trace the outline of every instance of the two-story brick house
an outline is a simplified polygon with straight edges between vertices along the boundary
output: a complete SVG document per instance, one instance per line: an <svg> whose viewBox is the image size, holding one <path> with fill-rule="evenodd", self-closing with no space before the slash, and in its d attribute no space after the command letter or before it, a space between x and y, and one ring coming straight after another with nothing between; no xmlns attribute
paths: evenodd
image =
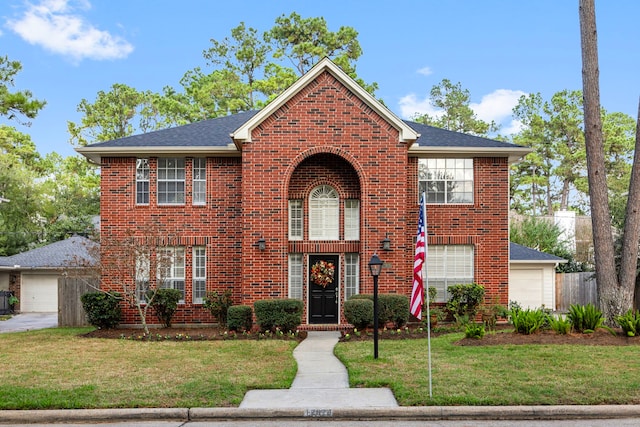
<svg viewBox="0 0 640 427"><path fill-rule="evenodd" d="M201 304L206 291L232 289L235 303L250 305L258 299L299 298L305 303L304 324L345 324L342 303L353 294L372 292L373 283L368 271L368 261L376 251L384 263L379 292L410 294L420 192L426 192L428 233L427 270L429 285L439 288L438 300L444 301L448 284L476 282L485 286L489 296L498 295L501 302L507 304L509 272L509 165L529 152L528 148L400 120L328 59L322 60L265 108L150 133L90 145L77 150L101 166L101 238L116 238L127 233L143 234L146 227L153 226L167 236L163 249L171 255L168 283L183 291L184 299L175 318L176 323L209 322L213 320ZM120 278L102 277L104 288L117 288L121 280L136 281L133 268ZM323 260L331 278L320 285L312 270ZM137 322L135 310L126 308L126 323ZM103 252L106 262L115 255Z"/></svg>

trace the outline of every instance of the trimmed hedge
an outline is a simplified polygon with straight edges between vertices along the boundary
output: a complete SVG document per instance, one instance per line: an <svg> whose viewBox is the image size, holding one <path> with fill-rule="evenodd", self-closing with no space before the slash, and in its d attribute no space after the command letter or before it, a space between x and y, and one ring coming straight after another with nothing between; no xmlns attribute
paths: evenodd
<svg viewBox="0 0 640 427"><path fill-rule="evenodd" d="M230 330L243 332L244 331L250 331L252 327L253 323L252 316L252 307L245 305L238 305L236 306L232 306L228 308L227 313L226 320L228 329Z"/></svg>
<svg viewBox="0 0 640 427"><path fill-rule="evenodd" d="M302 321L303 304L301 300L293 299L275 299L273 300L262 300L254 302L254 309L258 326L262 332L269 330L274 331L278 329L284 332L295 331Z"/></svg>
<svg viewBox="0 0 640 427"><path fill-rule="evenodd" d="M410 313L409 300L407 296L399 294L378 294L378 322L380 327L383 327L388 322L393 323L394 328L400 328L405 325L408 321ZM355 300L368 300L373 302L373 294L357 294L350 297L348 301ZM373 304L371 310L372 316L371 325L373 321ZM345 304L345 311L346 309L346 302Z"/></svg>
<svg viewBox="0 0 640 427"><path fill-rule="evenodd" d="M112 329L118 326L122 317L122 311L119 303L120 299L120 293L114 293L111 294L97 291L83 294L81 297L82 306L86 313L88 322L99 329Z"/></svg>
<svg viewBox="0 0 640 427"><path fill-rule="evenodd" d="M344 314L347 321L357 329L363 330L373 323L373 301L365 298L351 298L344 302Z"/></svg>

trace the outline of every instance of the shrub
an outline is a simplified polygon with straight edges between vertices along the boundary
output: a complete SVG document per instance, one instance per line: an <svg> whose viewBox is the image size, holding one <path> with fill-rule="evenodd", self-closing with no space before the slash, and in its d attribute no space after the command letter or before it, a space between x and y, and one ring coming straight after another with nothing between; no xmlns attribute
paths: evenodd
<svg viewBox="0 0 640 427"><path fill-rule="evenodd" d="M621 327L623 331L627 336L632 337L636 336L640 331L640 311L629 310L624 314L616 317L615 320L617 324Z"/></svg>
<svg viewBox="0 0 640 427"><path fill-rule="evenodd" d="M468 338L480 339L484 337L485 333L485 329L483 325L479 324L468 324L465 329L465 337Z"/></svg>
<svg viewBox="0 0 640 427"><path fill-rule="evenodd" d="M253 324L252 315L252 310L250 306L244 305L239 305L237 306L232 306L228 308L226 319L228 329L236 331L247 331L251 330Z"/></svg>
<svg viewBox="0 0 640 427"><path fill-rule="evenodd" d="M410 316L409 300L407 296L398 294L378 294L378 319L379 327L384 325L388 322L392 322L395 328L400 328L406 324ZM373 294L357 294L350 297L349 300L369 300L373 302L374 297Z"/></svg>
<svg viewBox="0 0 640 427"><path fill-rule="evenodd" d="M87 316L88 322L92 325L100 329L111 329L116 327L121 321L122 313L119 302L120 298L120 294L116 293L111 294L97 291L86 293L81 296L81 301Z"/></svg>
<svg viewBox="0 0 640 427"><path fill-rule="evenodd" d="M293 331L302 323L302 318L303 304L301 300L293 299L277 299L273 300L262 300L254 302L254 308L257 322L262 332L269 330L273 331L279 329L285 332Z"/></svg>
<svg viewBox="0 0 640 427"><path fill-rule="evenodd" d="M170 328L172 319L177 309L178 303L182 297L182 293L180 290L167 288L161 288L154 290L150 290L146 300L151 302L151 306L154 310L156 315L164 327Z"/></svg>
<svg viewBox="0 0 640 427"><path fill-rule="evenodd" d="M556 334L565 335L569 333L571 329L571 323L569 319L565 316L560 315L556 317L552 315L548 315L548 321L551 328Z"/></svg>
<svg viewBox="0 0 640 427"><path fill-rule="evenodd" d="M228 309L232 306L233 302L231 297L232 293L231 290L226 290L220 294L216 291L208 292L203 300L203 307L209 310L213 317L217 319L221 326L227 326L227 319Z"/></svg>
<svg viewBox="0 0 640 427"><path fill-rule="evenodd" d="M592 304L590 303L585 306L574 304L570 306L568 317L575 331L582 333L591 332L604 327L604 317L601 311Z"/></svg>
<svg viewBox="0 0 640 427"><path fill-rule="evenodd" d="M512 309L510 312L510 316L516 332L518 333L527 335L536 333L541 329L545 322L547 316L542 309L537 309L533 310L529 309L521 310L523 309Z"/></svg>
<svg viewBox="0 0 640 427"><path fill-rule="evenodd" d="M366 328L373 323L373 301L365 298L351 298L344 302L344 314L347 321L357 329L362 330Z"/></svg>
<svg viewBox="0 0 640 427"><path fill-rule="evenodd" d="M459 284L447 287L450 295L449 301L447 303L447 308L459 324L465 317L470 321L473 320L478 312L479 306L483 303L485 292L484 286L473 283L471 284Z"/></svg>

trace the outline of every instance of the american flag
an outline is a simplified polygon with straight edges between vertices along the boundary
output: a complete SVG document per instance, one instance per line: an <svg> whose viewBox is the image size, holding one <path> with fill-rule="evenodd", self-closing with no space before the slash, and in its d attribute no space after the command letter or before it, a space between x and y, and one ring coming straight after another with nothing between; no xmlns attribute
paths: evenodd
<svg viewBox="0 0 640 427"><path fill-rule="evenodd" d="M424 196L421 200L415 251L413 275L413 285L410 304L410 313L418 319L421 319L422 307L424 296L423 269L423 265L425 261L426 245L424 209L425 211Z"/></svg>

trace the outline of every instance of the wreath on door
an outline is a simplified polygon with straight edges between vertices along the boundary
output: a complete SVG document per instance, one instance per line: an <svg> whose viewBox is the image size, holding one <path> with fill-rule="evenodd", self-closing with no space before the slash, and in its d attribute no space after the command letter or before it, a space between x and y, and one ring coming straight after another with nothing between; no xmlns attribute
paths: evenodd
<svg viewBox="0 0 640 427"><path fill-rule="evenodd" d="M315 263L311 268L311 281L317 285L324 288L333 282L335 267L333 263L322 260Z"/></svg>

